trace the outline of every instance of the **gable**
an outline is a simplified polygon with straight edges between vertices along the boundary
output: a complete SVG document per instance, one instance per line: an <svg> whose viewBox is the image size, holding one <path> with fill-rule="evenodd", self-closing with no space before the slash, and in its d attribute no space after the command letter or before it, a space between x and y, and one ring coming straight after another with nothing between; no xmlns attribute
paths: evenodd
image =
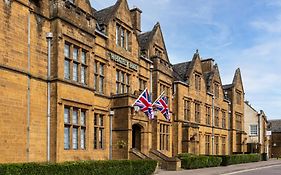
<svg viewBox="0 0 281 175"><path fill-rule="evenodd" d="M165 60L166 62L170 63L168 56L168 54L166 48L164 39L163 34L161 30L160 25L158 22L155 26L154 33L152 40L150 44L152 44L154 49L160 49L162 53L162 55L161 59Z"/></svg>
<svg viewBox="0 0 281 175"><path fill-rule="evenodd" d="M118 5L116 11L114 15L115 18L119 20L123 23L131 28L133 28L132 22L131 15L127 1L128 0L118 0L117 5Z"/></svg>
<svg viewBox="0 0 281 175"><path fill-rule="evenodd" d="M187 76L189 84L192 86L195 86L196 84L196 77L200 77L200 86L201 92L205 92L206 90L206 82L205 78L203 74L202 65L199 53L198 54L198 50L197 50L193 57L193 58L190 64L189 69L186 76Z"/></svg>
<svg viewBox="0 0 281 175"><path fill-rule="evenodd" d="M77 6L86 12L90 14L92 14L92 8L89 0L76 0L75 2Z"/></svg>
<svg viewBox="0 0 281 175"><path fill-rule="evenodd" d="M232 84L234 85L236 89L237 89L243 93L244 93L244 91L242 79L240 69L238 68L235 73Z"/></svg>

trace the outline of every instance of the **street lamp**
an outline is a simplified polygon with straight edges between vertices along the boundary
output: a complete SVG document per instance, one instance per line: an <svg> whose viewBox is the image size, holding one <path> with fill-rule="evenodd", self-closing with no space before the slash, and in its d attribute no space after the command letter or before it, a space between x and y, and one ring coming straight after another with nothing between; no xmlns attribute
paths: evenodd
<svg viewBox="0 0 281 175"><path fill-rule="evenodd" d="M115 113L114 110L110 109L109 113L110 121L110 142L109 155L109 159L112 160L112 119Z"/></svg>

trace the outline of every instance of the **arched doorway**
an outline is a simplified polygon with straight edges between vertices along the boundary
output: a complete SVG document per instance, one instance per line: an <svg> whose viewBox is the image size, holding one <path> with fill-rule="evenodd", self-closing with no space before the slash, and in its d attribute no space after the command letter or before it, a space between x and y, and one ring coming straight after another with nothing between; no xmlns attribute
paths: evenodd
<svg viewBox="0 0 281 175"><path fill-rule="evenodd" d="M137 124L134 124L132 127L132 148L135 148L139 150L140 152L141 150L141 143L142 145L141 140L141 132L142 128L141 125Z"/></svg>

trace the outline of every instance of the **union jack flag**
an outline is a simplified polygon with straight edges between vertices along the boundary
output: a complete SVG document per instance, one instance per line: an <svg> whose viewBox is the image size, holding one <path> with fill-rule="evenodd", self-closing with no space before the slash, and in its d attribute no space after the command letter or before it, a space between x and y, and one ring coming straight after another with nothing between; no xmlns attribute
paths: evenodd
<svg viewBox="0 0 281 175"><path fill-rule="evenodd" d="M138 106L140 109L142 111L147 115L149 119L154 119L154 115L152 105L151 99L148 92L147 87L141 94L138 99L137 99L133 105L134 106Z"/></svg>
<svg viewBox="0 0 281 175"><path fill-rule="evenodd" d="M163 114L165 118L169 121L170 119L170 114L168 106L168 101L166 96L165 95L161 94L159 98L153 103L153 107L154 107Z"/></svg>

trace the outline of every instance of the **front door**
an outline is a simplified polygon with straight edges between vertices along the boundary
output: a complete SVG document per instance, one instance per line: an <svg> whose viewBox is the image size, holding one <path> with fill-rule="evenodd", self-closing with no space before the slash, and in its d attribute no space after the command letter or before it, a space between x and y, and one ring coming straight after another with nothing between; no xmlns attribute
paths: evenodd
<svg viewBox="0 0 281 175"><path fill-rule="evenodd" d="M132 148L135 148L139 150L140 152L141 150L141 126L137 124L134 124L132 127Z"/></svg>

